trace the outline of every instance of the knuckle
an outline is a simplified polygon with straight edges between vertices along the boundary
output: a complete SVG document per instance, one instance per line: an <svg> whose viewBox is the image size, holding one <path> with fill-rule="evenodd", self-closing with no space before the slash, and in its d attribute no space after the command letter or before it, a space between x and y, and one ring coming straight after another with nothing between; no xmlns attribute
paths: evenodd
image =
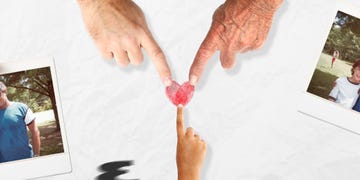
<svg viewBox="0 0 360 180"><path fill-rule="evenodd" d="M259 41L253 46L254 50L259 49L263 46L264 42L265 41L261 40Z"/></svg>
<svg viewBox="0 0 360 180"><path fill-rule="evenodd" d="M238 49L243 49L243 48L251 46L251 43L249 42L252 42L244 39L242 40L238 43L237 49L240 50Z"/></svg>
<svg viewBox="0 0 360 180"><path fill-rule="evenodd" d="M188 127L186 131L187 134L190 134L194 132L193 128L189 127Z"/></svg>
<svg viewBox="0 0 360 180"><path fill-rule="evenodd" d="M182 125L182 123L180 119L179 120L178 118L176 123L178 127L181 127Z"/></svg>
<svg viewBox="0 0 360 180"><path fill-rule="evenodd" d="M251 49L250 47L250 50L257 50L261 48L262 47L261 43L260 45L256 44L258 45L254 45Z"/></svg>
<svg viewBox="0 0 360 180"><path fill-rule="evenodd" d="M154 58L159 59L164 57L164 55L160 47L157 47L153 49L152 52L151 52Z"/></svg>
<svg viewBox="0 0 360 180"><path fill-rule="evenodd" d="M209 48L205 47L201 46L203 47L200 47L198 52L198 56L200 59L204 59L207 58L211 56L211 50Z"/></svg>

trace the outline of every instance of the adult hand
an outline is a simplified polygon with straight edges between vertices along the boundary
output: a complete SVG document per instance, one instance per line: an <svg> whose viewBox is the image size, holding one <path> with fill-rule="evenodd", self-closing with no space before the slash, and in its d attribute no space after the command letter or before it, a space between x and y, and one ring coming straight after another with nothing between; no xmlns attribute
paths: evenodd
<svg viewBox="0 0 360 180"><path fill-rule="evenodd" d="M223 67L224 68L228 69L233 67L235 63L236 52L243 53L260 48L264 42L266 38L272 23L272 18L276 10L281 4L282 0L226 0L226 2L219 7L215 12L213 16L213 21L209 31L206 37L202 43L196 55L190 70L189 77L190 82L194 85L200 78L204 68L210 58L215 52L216 50L220 50L220 60Z"/></svg>
<svg viewBox="0 0 360 180"><path fill-rule="evenodd" d="M200 138L194 131L191 127L185 131L184 127L183 112L183 108L178 106L177 113L177 140L178 138L177 147L177 152L176 157L178 172L178 180L200 180L200 173L203 162L205 157L206 151L206 143L202 140Z"/></svg>
<svg viewBox="0 0 360 180"><path fill-rule="evenodd" d="M116 62L121 66L126 66L130 63L137 65L141 64L143 60L143 55L141 49L143 47L152 60L163 82L166 86L171 84L171 73L165 57L161 49L154 39L148 27L142 10L131 0L78 0L81 9L84 22L91 36L104 58L109 59L115 58Z"/></svg>

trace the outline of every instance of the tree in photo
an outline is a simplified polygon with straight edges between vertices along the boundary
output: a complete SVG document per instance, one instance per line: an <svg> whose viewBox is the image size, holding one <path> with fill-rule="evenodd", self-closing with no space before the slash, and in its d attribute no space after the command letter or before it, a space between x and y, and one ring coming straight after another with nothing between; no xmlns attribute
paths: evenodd
<svg viewBox="0 0 360 180"><path fill-rule="evenodd" d="M331 56L335 50L340 51L340 56L339 58L353 64L355 59L360 58L360 19L340 11L338 11L334 21L327 40L324 47L323 52Z"/></svg>
<svg viewBox="0 0 360 180"><path fill-rule="evenodd" d="M39 112L47 110L53 109L54 114L56 123L56 130L60 130L60 126L53 85L53 82L51 76L50 67L21 71L13 73L5 74L0 76L0 80L6 84L8 88L8 97L14 101L24 102L30 106L35 112Z"/></svg>

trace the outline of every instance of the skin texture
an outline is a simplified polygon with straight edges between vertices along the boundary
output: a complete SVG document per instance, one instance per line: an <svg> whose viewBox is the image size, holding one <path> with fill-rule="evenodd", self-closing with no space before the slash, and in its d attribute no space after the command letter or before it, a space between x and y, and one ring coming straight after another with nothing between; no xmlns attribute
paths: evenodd
<svg viewBox="0 0 360 180"><path fill-rule="evenodd" d="M208 61L214 53L218 50L220 51L220 59L222 67L226 69L232 68L235 64L235 58L237 53L243 53L258 49L262 46L265 41L272 23L272 18L276 10L282 2L282 0L228 0L216 10L213 16L213 22L207 35L201 45L195 57L189 73L189 80L193 85L198 82Z"/></svg>
<svg viewBox="0 0 360 180"><path fill-rule="evenodd" d="M206 153L206 144L198 135L194 133L194 130L190 127L185 130L184 127L183 108L180 104L177 109L177 121L176 119L177 137L178 140L177 145L177 150L176 159L178 171L178 180L200 180L200 175L201 169Z"/></svg>
<svg viewBox="0 0 360 180"><path fill-rule="evenodd" d="M153 37L148 27L142 10L131 0L78 0L81 9L84 22L88 31L104 58L109 59L114 58L119 65L123 67L127 66L130 63L137 66L143 62L143 55L141 49L144 48L144 49L150 57L158 72L163 83L167 86L171 84L171 73L164 54L162 50Z"/></svg>

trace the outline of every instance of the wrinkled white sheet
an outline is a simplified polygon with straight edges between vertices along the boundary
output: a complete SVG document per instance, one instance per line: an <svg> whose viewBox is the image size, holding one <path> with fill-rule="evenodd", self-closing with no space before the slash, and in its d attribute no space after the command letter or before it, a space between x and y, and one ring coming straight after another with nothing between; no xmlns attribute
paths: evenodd
<svg viewBox="0 0 360 180"><path fill-rule="evenodd" d="M309 79L304 78L302 73L310 68L314 68L336 11L334 1L286 0L277 14L267 42L260 51L239 55L236 67L230 71L225 71L221 68L217 54L211 59L190 103L185 110L186 124L191 126L208 142L208 150L202 174L202 180L337 180L342 179L351 180L360 178L360 137L298 113L296 107L297 93L304 90ZM71 174L46 177L40 179L63 180L93 179L101 173L96 168L104 162L124 160L134 160L135 165L130 167L130 172L122 179L167 180L177 179L175 158L176 137L175 124L176 109L166 98L163 87L150 60L147 56L144 64L137 68L129 67L121 70L114 62L103 61L86 31L81 20L79 8L74 0L16 0L3 2L0 8L0 59L11 61L54 56L73 170ZM194 56L210 25L212 13L224 1L220 0L137 0L138 5L144 10L150 27L156 39L165 52L172 70L174 79L180 82L185 81Z"/></svg>

